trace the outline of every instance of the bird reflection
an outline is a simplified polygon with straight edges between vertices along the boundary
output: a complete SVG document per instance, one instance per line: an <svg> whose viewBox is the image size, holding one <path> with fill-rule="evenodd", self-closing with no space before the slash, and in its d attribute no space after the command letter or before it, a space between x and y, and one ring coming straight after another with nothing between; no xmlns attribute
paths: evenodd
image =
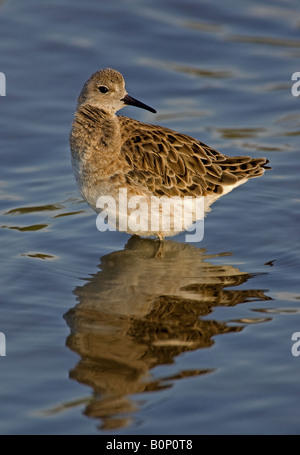
<svg viewBox="0 0 300 455"><path fill-rule="evenodd" d="M76 287L74 291L79 303L64 316L71 330L67 340L67 346L82 358L70 373L70 377L93 388L93 395L86 405L84 414L101 420L101 428L110 429L127 426L130 422L130 414L136 410L137 402L130 399L130 395L158 390L172 386L172 381L188 376L206 374L212 371L206 368L182 371L177 375L157 379L151 376L151 369L156 366L174 363L175 357L184 352L212 346L214 342L213 337L224 333L241 331L244 324L228 325L225 321L203 320L216 306L232 306L251 300L269 300L262 290L252 289L225 290L227 287L234 288L244 283L253 276L245 273L230 265L214 265L209 262L209 258L215 258L222 255L208 255L205 250L190 245L168 241L164 242L164 253L161 259L156 259L157 241L132 237L122 251L113 252L101 258L100 271L87 280L83 286Z"/></svg>

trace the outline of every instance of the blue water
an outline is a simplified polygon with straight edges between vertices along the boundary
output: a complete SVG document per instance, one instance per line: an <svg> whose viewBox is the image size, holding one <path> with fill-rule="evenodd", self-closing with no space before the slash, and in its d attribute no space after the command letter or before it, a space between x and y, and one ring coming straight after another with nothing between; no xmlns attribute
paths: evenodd
<svg viewBox="0 0 300 455"><path fill-rule="evenodd" d="M292 96L292 74L300 70L299 6L297 0L227 2L190 0L146 1L130 0L103 1L56 0L49 2L10 0L0 2L0 71L6 76L6 95L0 98L1 297L0 308L0 330L6 337L6 356L0 356L0 434L299 434L300 423L299 394L300 357L292 356L292 333L300 331L299 246L300 98ZM125 233L97 231L95 214L79 196L71 169L68 137L79 91L91 73L102 67L115 67L125 76L128 93L156 109L157 115L128 106L121 114L150 123L156 123L193 136L227 154L269 158L272 168L262 178L254 179L215 203L204 224L204 239L198 243L186 244L184 233L166 242L164 258L154 260L155 241L132 238Z"/></svg>

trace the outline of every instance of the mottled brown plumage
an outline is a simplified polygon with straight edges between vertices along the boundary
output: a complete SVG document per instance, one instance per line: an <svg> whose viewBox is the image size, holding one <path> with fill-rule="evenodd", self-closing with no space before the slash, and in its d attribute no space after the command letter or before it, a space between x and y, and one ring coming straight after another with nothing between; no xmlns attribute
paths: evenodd
<svg viewBox="0 0 300 455"><path fill-rule="evenodd" d="M263 174L264 166L268 161L264 158L254 159L246 156L234 157L227 157L203 143L189 136L178 133L170 129L159 126L146 124L120 116L119 120L122 139L121 154L125 156L126 161L130 166L130 170L126 176L126 180L131 183L140 183L150 190L154 195L181 196L206 196L212 194L222 195L226 185L233 185L244 179L255 177Z"/></svg>
<svg viewBox="0 0 300 455"><path fill-rule="evenodd" d="M188 196L196 197L205 196L205 211L209 211L209 206L219 197L251 178L262 175L268 161L264 158L251 158L246 156L230 157L224 155L205 144L191 137L164 127L143 123L133 119L115 115L115 112L127 104L131 104L156 112L152 109L127 95L123 78L117 71L110 69L95 72L84 86L78 98L78 105L71 133L70 140L74 171L82 195L97 212L96 201L99 196L106 195L117 197L117 190L125 187L129 195L140 195L150 200L150 196L177 196L181 197ZM144 235L157 235L164 238L162 232L148 232ZM173 235L176 231L167 233Z"/></svg>

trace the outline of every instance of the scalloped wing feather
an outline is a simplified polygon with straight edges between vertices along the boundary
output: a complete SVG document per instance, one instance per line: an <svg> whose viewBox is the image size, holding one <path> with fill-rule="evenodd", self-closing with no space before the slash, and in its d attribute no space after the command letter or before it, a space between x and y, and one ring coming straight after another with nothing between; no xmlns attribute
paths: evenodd
<svg viewBox="0 0 300 455"><path fill-rule="evenodd" d="M125 117L119 116L123 144L120 151L130 166L130 170L126 175L126 180L130 183L144 187L156 196L204 196L214 194L220 196L223 192L223 186L236 186L243 180L261 175L264 171L264 166L268 161L264 158L253 159L247 156L237 157L227 157L203 143L191 137L160 126L145 124Z"/></svg>

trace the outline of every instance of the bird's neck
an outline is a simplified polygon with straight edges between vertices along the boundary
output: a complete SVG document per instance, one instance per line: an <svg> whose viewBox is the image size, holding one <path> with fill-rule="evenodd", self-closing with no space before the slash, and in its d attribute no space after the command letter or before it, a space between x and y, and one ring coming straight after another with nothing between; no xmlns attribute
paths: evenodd
<svg viewBox="0 0 300 455"><path fill-rule="evenodd" d="M83 159L86 161L97 161L98 168L107 166L112 161L116 159L120 152L120 128L118 118L115 114L110 113L90 105L82 105L77 109L71 131L70 140L73 158L77 160Z"/></svg>

